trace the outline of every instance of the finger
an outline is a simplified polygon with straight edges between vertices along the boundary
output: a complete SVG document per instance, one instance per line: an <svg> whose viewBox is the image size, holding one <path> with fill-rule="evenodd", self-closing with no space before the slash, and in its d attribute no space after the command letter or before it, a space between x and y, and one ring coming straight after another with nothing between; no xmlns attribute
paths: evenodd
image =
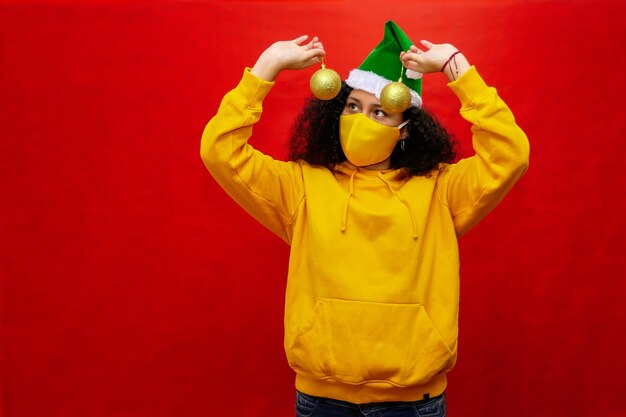
<svg viewBox="0 0 626 417"><path fill-rule="evenodd" d="M308 40L308 35L303 35L297 38L292 40L292 42L296 43L297 45L301 45L307 38Z"/></svg>
<svg viewBox="0 0 626 417"><path fill-rule="evenodd" d="M319 48L323 49L323 46L321 42L319 42L319 38L317 37L313 37L310 42L303 46L307 49L307 50Z"/></svg>
<svg viewBox="0 0 626 417"><path fill-rule="evenodd" d="M301 62L300 67L301 69L306 68L313 65L319 64L323 61L323 56L319 55L315 55L310 58L305 60L306 61Z"/></svg>
<svg viewBox="0 0 626 417"><path fill-rule="evenodd" d="M326 52L322 49L312 49L303 53L302 59L305 61L309 61L314 59L318 57L321 62L321 58L325 56Z"/></svg>
<svg viewBox="0 0 626 417"><path fill-rule="evenodd" d="M413 53L415 55L420 55L425 53L424 51L420 49L413 45L412 47L411 45L410 52Z"/></svg>
<svg viewBox="0 0 626 417"><path fill-rule="evenodd" d="M420 43L425 47L428 49L432 49L431 48L436 45L426 40L421 40Z"/></svg>
<svg viewBox="0 0 626 417"><path fill-rule="evenodd" d="M322 61L323 57L321 56L315 56L314 58L310 59L308 63L307 62L307 66L318 64L320 64Z"/></svg>
<svg viewBox="0 0 626 417"><path fill-rule="evenodd" d="M420 58L420 54L418 53L411 52L407 52L402 56L401 60L405 62L414 61L418 61Z"/></svg>
<svg viewBox="0 0 626 417"><path fill-rule="evenodd" d="M418 63L411 61L404 63L404 67L411 70L418 72L422 72L422 67Z"/></svg>

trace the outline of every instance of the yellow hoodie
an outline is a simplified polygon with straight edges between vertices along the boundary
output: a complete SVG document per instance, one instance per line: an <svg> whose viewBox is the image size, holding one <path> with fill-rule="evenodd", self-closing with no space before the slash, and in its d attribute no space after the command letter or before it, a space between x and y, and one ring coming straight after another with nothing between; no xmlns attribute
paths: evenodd
<svg viewBox="0 0 626 417"><path fill-rule="evenodd" d="M216 115L205 128L201 143L201 155L206 166L216 180L233 199L259 221L291 246L285 306L285 349L289 363L296 373L296 388L308 394L359 403L391 401L413 401L442 394L446 386L446 372L453 368L457 354L459 287L459 261L457 239L495 207L527 169L529 150L527 138L494 88L487 87L474 66L449 86L461 101L461 115L472 124L474 156L449 165L443 165L428 177L421 176L400 180L395 170L373 171L356 167L347 162L331 170L301 162L278 161L252 148L247 142L262 111L262 101L273 85L256 77L246 70L239 85L225 96Z"/></svg>

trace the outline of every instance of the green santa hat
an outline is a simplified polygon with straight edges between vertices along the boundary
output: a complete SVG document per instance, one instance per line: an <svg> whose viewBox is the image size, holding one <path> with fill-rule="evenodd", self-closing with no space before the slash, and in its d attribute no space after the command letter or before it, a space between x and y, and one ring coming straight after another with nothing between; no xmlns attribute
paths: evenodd
<svg viewBox="0 0 626 417"><path fill-rule="evenodd" d="M399 27L392 20L385 23L384 38L360 65L358 69L351 70L345 84L355 89L363 90L374 95L380 100L381 91L387 84L397 81L402 73L402 83L409 88L411 95L411 106L420 108L422 104L421 94L422 90L422 74L409 69L403 69L402 63L399 57L401 51L408 51L413 43Z"/></svg>

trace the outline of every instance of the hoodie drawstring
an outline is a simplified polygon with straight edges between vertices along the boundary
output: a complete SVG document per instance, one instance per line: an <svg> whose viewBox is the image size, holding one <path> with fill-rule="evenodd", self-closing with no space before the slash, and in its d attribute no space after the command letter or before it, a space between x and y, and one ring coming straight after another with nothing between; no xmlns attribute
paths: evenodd
<svg viewBox="0 0 626 417"><path fill-rule="evenodd" d="M398 192L393 188L389 182L385 179L381 173L378 173L378 177L386 184L394 196L398 198L401 204L402 202L409 212L409 215L411 219L413 231L413 239L416 240L418 239L417 226L414 212L411 207L408 201Z"/></svg>
<svg viewBox="0 0 626 417"><path fill-rule="evenodd" d="M396 191L388 181L384 177L381 173L378 173L378 178L385 183L394 196L407 208L412 223L413 233L413 239L418 240L417 225L414 212L409 203L400 193ZM350 201L354 193L354 179L359 169L356 169L352 171L349 182L349 188L348 195L343 208L343 215L341 221L341 232L345 232L347 225Z"/></svg>
<svg viewBox="0 0 626 417"><path fill-rule="evenodd" d="M347 223L347 220L349 208L349 203L352 196L354 192L354 178L356 174L359 171L355 170L351 174L349 182L349 191L348 196L344 205L344 212L342 217L341 232L345 232Z"/></svg>

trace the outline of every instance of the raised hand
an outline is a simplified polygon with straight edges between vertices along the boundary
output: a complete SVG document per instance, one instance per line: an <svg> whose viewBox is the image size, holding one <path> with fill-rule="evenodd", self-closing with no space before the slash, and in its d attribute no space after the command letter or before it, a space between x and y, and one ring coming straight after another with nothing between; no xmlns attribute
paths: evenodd
<svg viewBox="0 0 626 417"><path fill-rule="evenodd" d="M465 57L451 44L434 44L425 40L419 42L424 47L424 51L413 44L410 48L409 52L401 52L400 58L406 68L425 74L442 71L442 69L451 81L455 80L470 67L469 63ZM451 56L454 61L453 63L449 62Z"/></svg>
<svg viewBox="0 0 626 417"><path fill-rule="evenodd" d="M320 63L325 54L322 44L317 37L313 37L308 43L305 43L308 38L306 34L293 40L276 42L263 52L252 69L251 73L268 81L273 81L280 72L287 69L294 70L302 69Z"/></svg>

